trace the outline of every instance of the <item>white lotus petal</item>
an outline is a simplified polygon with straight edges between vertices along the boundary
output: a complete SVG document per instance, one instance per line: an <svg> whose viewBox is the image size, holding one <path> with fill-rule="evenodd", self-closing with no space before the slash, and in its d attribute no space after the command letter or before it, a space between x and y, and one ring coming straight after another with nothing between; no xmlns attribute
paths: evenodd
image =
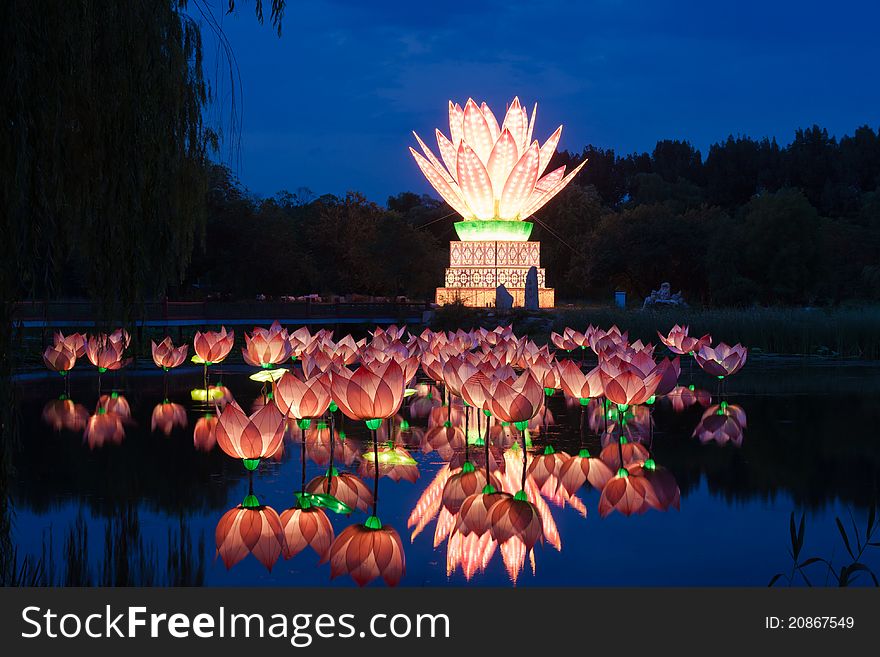
<svg viewBox="0 0 880 657"><path fill-rule="evenodd" d="M495 115L485 101L481 105L481 110L486 120L491 133L493 142L497 141L500 135L501 131Z"/></svg>
<svg viewBox="0 0 880 657"><path fill-rule="evenodd" d="M553 155L556 151L556 148L560 139L562 130L561 124L540 148L540 158L539 175L542 174L548 165Z"/></svg>
<svg viewBox="0 0 880 657"><path fill-rule="evenodd" d="M473 213L469 209L459 189L454 183L450 183L443 177L438 169L416 151L410 148L412 154L423 173L433 187L450 206L457 212L467 219L473 217Z"/></svg>
<svg viewBox="0 0 880 657"><path fill-rule="evenodd" d="M497 140L490 156L487 168L495 195L499 197L509 176L519 157L516 143L509 130L505 129Z"/></svg>
<svg viewBox="0 0 880 657"><path fill-rule="evenodd" d="M518 216L526 201L534 190L537 179L539 160L539 147L536 140L526 151L514 167L505 184L499 205L499 217L506 219L514 219Z"/></svg>
<svg viewBox="0 0 880 657"><path fill-rule="evenodd" d="M487 170L476 153L466 142L462 141L459 146L457 160L457 179L465 201L472 212L479 219L491 219L494 215L494 204L492 186Z"/></svg>
<svg viewBox="0 0 880 657"><path fill-rule="evenodd" d="M413 133L423 152L429 161L447 181L451 183L455 181L453 178L425 143L420 138L417 133L413 132Z"/></svg>
<svg viewBox="0 0 880 657"><path fill-rule="evenodd" d="M463 139L476 153L485 166L487 163L494 144L488 124L482 112L473 99L469 99L466 104L463 117Z"/></svg>

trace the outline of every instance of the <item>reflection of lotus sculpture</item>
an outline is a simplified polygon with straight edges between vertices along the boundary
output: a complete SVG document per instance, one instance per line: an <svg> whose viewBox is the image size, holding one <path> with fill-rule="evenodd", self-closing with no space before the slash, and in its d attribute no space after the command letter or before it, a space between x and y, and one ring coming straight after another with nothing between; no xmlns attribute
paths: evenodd
<svg viewBox="0 0 880 657"><path fill-rule="evenodd" d="M194 448L203 452L208 452L212 450L216 444L216 437L215 430L219 419L213 414L206 414L198 419L194 428L193 437Z"/></svg>
<svg viewBox="0 0 880 657"><path fill-rule="evenodd" d="M308 482L305 488L307 492L317 494L321 493L331 495L353 509L357 508L367 513L373 502L373 495L365 484L357 476L350 473L338 472L334 467L327 475L317 477Z"/></svg>
<svg viewBox="0 0 880 657"><path fill-rule="evenodd" d="M533 224L523 221L547 203L567 185L586 162L581 164L566 176L564 166L543 175L556 149L562 130L561 125L542 146L532 138L537 107L529 120L527 111L515 97L500 126L486 102L479 106L470 98L463 109L457 104L449 103L450 139L437 130L436 136L442 163L422 140L415 136L425 156L409 148L423 173L434 188L465 221L455 224L461 240L527 240Z"/></svg>
<svg viewBox="0 0 880 657"><path fill-rule="evenodd" d="M615 510L625 516L643 512L647 504L647 499L654 495L651 484L646 477L622 467L618 469L617 473L604 487L601 494L598 509L600 516L604 518Z"/></svg>
<svg viewBox="0 0 880 657"><path fill-rule="evenodd" d="M601 458L593 457L587 449L581 449L577 455L570 458L561 466L558 477L560 488L570 495L572 495L588 482L594 489L601 490L614 475L613 471Z"/></svg>
<svg viewBox="0 0 880 657"><path fill-rule="evenodd" d="M325 563L329 557L330 547L334 538L333 529L326 514L322 509L316 507L294 508L286 510L280 515L280 520L284 529L285 543L283 550L284 559L289 559L298 554L307 547L311 547L319 557L319 563Z"/></svg>

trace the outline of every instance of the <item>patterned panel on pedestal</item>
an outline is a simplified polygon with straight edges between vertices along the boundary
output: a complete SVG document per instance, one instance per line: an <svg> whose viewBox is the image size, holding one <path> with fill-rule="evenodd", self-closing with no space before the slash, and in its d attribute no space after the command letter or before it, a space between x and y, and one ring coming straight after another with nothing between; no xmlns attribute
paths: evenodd
<svg viewBox="0 0 880 657"><path fill-rule="evenodd" d="M460 242L452 241L450 245L450 266L506 266L523 267L540 266L540 242L492 241L470 242Z"/></svg>
<svg viewBox="0 0 880 657"><path fill-rule="evenodd" d="M502 283L507 287L525 287L525 281L529 268L521 267L478 268L474 267L455 267L446 269L445 280L445 286L450 288L459 287L496 287ZM539 289L545 286L545 271L542 267L537 272Z"/></svg>

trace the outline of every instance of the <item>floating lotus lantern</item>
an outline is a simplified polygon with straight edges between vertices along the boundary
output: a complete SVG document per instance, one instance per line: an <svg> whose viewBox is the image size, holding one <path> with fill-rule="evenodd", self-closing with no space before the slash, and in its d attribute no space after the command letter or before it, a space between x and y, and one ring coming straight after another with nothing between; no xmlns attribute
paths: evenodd
<svg viewBox="0 0 880 657"><path fill-rule="evenodd" d="M490 407L493 415L503 421L512 423L521 431L526 429L529 421L539 412L544 403L544 392L543 388L531 372L525 371L517 379L510 381L503 379L493 380L490 392Z"/></svg>
<svg viewBox="0 0 880 657"><path fill-rule="evenodd" d="M118 338L115 340L105 334L101 334L96 336L89 336L86 347L86 355L90 362L97 368L99 373L120 369L126 365L128 361L124 361L122 357L125 342L123 338Z"/></svg>
<svg viewBox="0 0 880 657"><path fill-rule="evenodd" d="M47 368L64 376L74 367L77 358L75 349L64 342L60 342L48 346L43 353L43 361Z"/></svg>
<svg viewBox="0 0 880 657"><path fill-rule="evenodd" d="M272 456L278 450L283 438L285 427L284 417L275 404L271 403L262 407L249 417L234 400L227 404L219 416L215 432L217 442L226 454L242 460L246 469L252 471L257 468L261 459Z"/></svg>
<svg viewBox="0 0 880 657"><path fill-rule="evenodd" d="M175 348L170 337L166 337L158 344L151 340L151 350L153 362L159 367L166 371L179 366L183 363L186 358L188 350L188 345L184 344Z"/></svg>
<svg viewBox="0 0 880 657"><path fill-rule="evenodd" d="M679 355L694 354L702 347L711 344L711 335L706 334L700 338L695 338L688 335L689 327L686 325L680 327L677 323L666 336L662 335L659 331L657 333L662 343L666 346L674 353Z"/></svg>
<svg viewBox="0 0 880 657"><path fill-rule="evenodd" d="M87 344L87 335L80 333L71 333L66 336L60 331L56 331L53 335L53 342L55 345L64 344L73 350L77 358L85 357Z"/></svg>
<svg viewBox="0 0 880 657"><path fill-rule="evenodd" d="M699 365L706 373L716 377L720 380L730 376L740 370L747 360L747 349L740 344L730 346L722 342L713 348L705 344L693 354Z"/></svg>
<svg viewBox="0 0 880 657"><path fill-rule="evenodd" d="M412 154L423 173L434 188L464 220L455 226L461 240L527 240L533 224L524 221L561 191L573 178L585 162L566 175L564 165L544 175L561 136L561 125L542 146L532 138L537 105L530 118L517 97L513 99L500 126L486 102L479 105L472 99L468 100L463 110L459 104L449 103L450 139L437 129L436 136L442 163L419 137L415 136L425 156L410 148Z"/></svg>
<svg viewBox="0 0 880 657"><path fill-rule="evenodd" d="M255 327L251 335L245 334L245 345L242 351L243 358L249 365L266 369L270 369L279 364L284 362L290 358L292 351L288 333L276 320L269 329Z"/></svg>

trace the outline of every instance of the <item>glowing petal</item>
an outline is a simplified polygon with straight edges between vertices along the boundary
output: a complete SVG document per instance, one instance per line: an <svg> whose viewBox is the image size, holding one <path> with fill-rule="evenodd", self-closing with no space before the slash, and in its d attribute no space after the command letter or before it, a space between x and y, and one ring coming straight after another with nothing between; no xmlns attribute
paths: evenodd
<svg viewBox="0 0 880 657"><path fill-rule="evenodd" d="M446 168L454 179L457 174L457 149L447 137L438 129L435 131L439 150Z"/></svg>
<svg viewBox="0 0 880 657"><path fill-rule="evenodd" d="M512 219L516 218L528 198L534 189L537 180L539 160L539 149L536 141L531 147L527 150L514 167L505 184L499 206L499 217Z"/></svg>
<svg viewBox="0 0 880 657"><path fill-rule="evenodd" d="M523 219L532 214L543 206L563 189L574 177L586 163L588 161L585 160L566 176L553 188L542 196L536 201L528 204L519 217Z"/></svg>
<svg viewBox="0 0 880 657"><path fill-rule="evenodd" d="M528 123L528 127L526 139L525 143L531 143L533 135L537 112L537 107L538 105L536 101L531 118Z"/></svg>
<svg viewBox="0 0 880 657"><path fill-rule="evenodd" d="M560 139L562 130L562 126L559 126L541 147L540 152L540 164L538 172L540 176L544 172L556 150L556 148Z"/></svg>
<svg viewBox="0 0 880 657"><path fill-rule="evenodd" d="M489 156L492 151L493 142L488 124L480 109L472 99L469 99L464 110L463 129L463 137L465 142L473 149L484 164L488 162Z"/></svg>
<svg viewBox="0 0 880 657"><path fill-rule="evenodd" d="M538 180L535 186L536 190L543 192L550 191L556 184L562 180L566 167L564 165L552 171Z"/></svg>
<svg viewBox="0 0 880 657"><path fill-rule="evenodd" d="M450 100L449 105L450 133L452 142L457 149L462 140L463 134L463 110L457 103L453 104Z"/></svg>
<svg viewBox="0 0 880 657"><path fill-rule="evenodd" d="M493 142L497 140L501 132L499 125L495 116L487 104L484 101L481 105L481 110L489 128Z"/></svg>
<svg viewBox="0 0 880 657"><path fill-rule="evenodd" d="M516 142L508 130L505 129L496 143L489 158L488 166L488 170L494 193L500 195L500 192L504 189L504 185L519 158Z"/></svg>
<svg viewBox="0 0 880 657"><path fill-rule="evenodd" d="M433 165L413 149L409 148L423 173L434 188L449 204L456 211L466 218L474 216L456 189L452 187Z"/></svg>
<svg viewBox="0 0 880 657"><path fill-rule="evenodd" d="M492 185L485 167L473 149L463 141L459 146L457 162L457 178L465 201L472 212L479 219L491 219L494 215L494 206Z"/></svg>
<svg viewBox="0 0 880 657"><path fill-rule="evenodd" d="M454 179L440 162L430 149L414 131L413 133L423 152L429 161L449 183L453 183Z"/></svg>
<svg viewBox="0 0 880 657"><path fill-rule="evenodd" d="M501 129L507 128L511 133L515 141L520 149L524 149L527 126L523 118L523 115L518 97L515 97L508 110Z"/></svg>

